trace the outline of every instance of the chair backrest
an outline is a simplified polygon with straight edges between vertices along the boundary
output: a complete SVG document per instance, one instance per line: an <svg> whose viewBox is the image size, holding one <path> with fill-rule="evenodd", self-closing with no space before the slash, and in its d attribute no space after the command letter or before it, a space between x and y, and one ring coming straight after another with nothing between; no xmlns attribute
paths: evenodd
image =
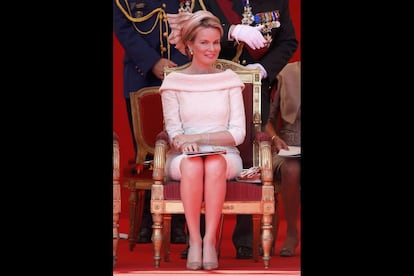
<svg viewBox="0 0 414 276"><path fill-rule="evenodd" d="M261 130L261 75L259 69L251 69L229 60L222 59L218 59L214 65L217 68L223 70L230 69L237 73L245 85L243 95L246 119L246 137L243 143L238 146L243 162L243 168L249 168L253 166L259 166L259 152L257 143L255 143L255 136L256 132ZM191 63L188 63L181 66L165 68L165 75L166 75L174 71L179 71L188 67Z"/></svg>
<svg viewBox="0 0 414 276"><path fill-rule="evenodd" d="M159 92L159 86L152 86L150 87L145 87L137 91L131 92L130 95L131 111L134 131L133 135L137 145L136 163L144 163L147 154L154 154L155 143L157 134L163 130L163 119L161 99Z"/></svg>

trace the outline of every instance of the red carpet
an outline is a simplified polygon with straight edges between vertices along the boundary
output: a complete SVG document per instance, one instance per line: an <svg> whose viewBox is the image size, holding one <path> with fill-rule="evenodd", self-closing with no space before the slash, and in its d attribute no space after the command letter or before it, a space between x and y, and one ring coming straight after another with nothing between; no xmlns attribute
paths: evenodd
<svg viewBox="0 0 414 276"><path fill-rule="evenodd" d="M264 268L263 262L259 256L259 262L253 262L253 260L239 260L235 258L235 250L231 240L231 236L235 222L235 215L228 215L225 217L224 230L219 265L219 269L211 271L202 271L204 270L195 271L185 270L186 261L180 258L181 251L185 248L186 244L171 244L170 262L161 261L160 268L155 269L153 258L153 249L152 244L137 244L133 252L129 252L129 242L125 238L119 241L117 266L114 269L114 275L182 275L207 274L230 275L301 275L300 254L300 244L297 249L295 257L280 257L276 254L270 261L270 265L268 269ZM276 244L276 253L278 253L284 240L286 229L286 224L282 217ZM124 234L128 234L129 223L127 218L121 217L120 222L120 233Z"/></svg>

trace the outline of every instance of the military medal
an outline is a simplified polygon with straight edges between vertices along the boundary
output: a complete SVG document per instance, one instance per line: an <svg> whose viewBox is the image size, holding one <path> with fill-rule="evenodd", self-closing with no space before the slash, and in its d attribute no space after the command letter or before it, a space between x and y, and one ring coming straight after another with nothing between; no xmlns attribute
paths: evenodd
<svg viewBox="0 0 414 276"><path fill-rule="evenodd" d="M180 0L178 13L186 12L191 14L195 6L195 0ZM202 10L207 11L207 9L205 5L204 4L203 0L198 0L198 2Z"/></svg>
<svg viewBox="0 0 414 276"><path fill-rule="evenodd" d="M266 26L262 29L263 33L267 33L271 31L271 29L280 27L280 23L279 19L280 15L278 10L273 11L260 13L257 13L254 17L254 22L257 24L263 24Z"/></svg>
<svg viewBox="0 0 414 276"><path fill-rule="evenodd" d="M189 0L180 0L179 6L180 5L178 12L180 13L183 12L191 12L192 10L191 5L191 1Z"/></svg>
<svg viewBox="0 0 414 276"><path fill-rule="evenodd" d="M241 23L245 25L251 25L254 21L254 17L251 10L251 6L250 5L249 0L247 0L245 5L244 6L244 11L242 15L242 18Z"/></svg>
<svg viewBox="0 0 414 276"><path fill-rule="evenodd" d="M242 0L244 4L244 11L242 14L242 18L241 23L245 25L252 25L254 22L256 25L264 25L264 27L260 30L267 42L268 48L272 40L271 29L280 27L280 23L279 19L280 15L279 10L277 10L266 12L258 13L255 15L252 14L252 8L249 0Z"/></svg>
<svg viewBox="0 0 414 276"><path fill-rule="evenodd" d="M279 20L280 14L278 10L274 10L276 11L273 11L258 13L254 16L254 22L258 25L262 24L263 26L264 24L264 28L260 29L263 35L268 42L268 47L272 41L271 30L274 28L279 28L280 26L280 22Z"/></svg>

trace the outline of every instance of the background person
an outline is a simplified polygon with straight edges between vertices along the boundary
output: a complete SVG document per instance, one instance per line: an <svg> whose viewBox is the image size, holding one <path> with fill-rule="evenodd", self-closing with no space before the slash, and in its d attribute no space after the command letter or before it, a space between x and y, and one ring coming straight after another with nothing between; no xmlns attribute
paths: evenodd
<svg viewBox="0 0 414 276"><path fill-rule="evenodd" d="M145 87L161 85L161 82L164 77L164 67L173 67L187 63L189 59L173 47L169 47L168 40L168 34L170 30L166 21L160 20L164 17L158 15L166 15L166 13L176 13L179 7L179 1L138 1L113 0L113 29L116 36L125 51L123 65L123 92L127 111L129 126L133 134L133 129L129 93ZM152 217L150 211L150 190L146 190L145 195L144 209L141 227L137 242L147 243L151 243L152 227ZM173 215L172 222L171 243L186 243L186 238L184 232L185 219L183 215ZM136 153L137 146L133 138L134 153Z"/></svg>
<svg viewBox="0 0 414 276"><path fill-rule="evenodd" d="M301 62L294 62L286 66L278 76L278 84L270 110L270 115L265 127L265 131L272 139L272 162L274 173L274 179L280 180L281 194L287 226L286 235L286 239L279 253L283 257L291 257L295 255L295 250L299 242L299 238L297 224L299 215L300 197L300 171L301 167L300 158L278 156L280 149L289 150L289 146L301 146L301 112L300 107L301 91L300 87L301 83L300 78L301 67Z"/></svg>

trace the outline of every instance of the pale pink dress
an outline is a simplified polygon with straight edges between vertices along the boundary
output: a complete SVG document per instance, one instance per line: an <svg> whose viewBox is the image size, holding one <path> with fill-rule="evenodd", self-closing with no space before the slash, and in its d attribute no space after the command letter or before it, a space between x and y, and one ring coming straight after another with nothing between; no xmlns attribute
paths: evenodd
<svg viewBox="0 0 414 276"><path fill-rule="evenodd" d="M219 146L227 150L227 154L223 155L227 161L227 179L232 179L240 173L243 167L241 158L238 150L236 146L241 144L245 138L246 130L245 115L242 92L244 88L244 84L236 73L229 69L222 72L207 74L198 74L194 75L177 72L173 72L167 75L160 88L165 126L167 132L171 141L177 134L194 134L229 130L235 141L235 146ZM181 175L179 165L182 158L186 158L183 154L171 151L167 154L166 169L166 173L170 178L178 180L181 179ZM217 146L211 145L200 145L202 150L210 150Z"/></svg>

